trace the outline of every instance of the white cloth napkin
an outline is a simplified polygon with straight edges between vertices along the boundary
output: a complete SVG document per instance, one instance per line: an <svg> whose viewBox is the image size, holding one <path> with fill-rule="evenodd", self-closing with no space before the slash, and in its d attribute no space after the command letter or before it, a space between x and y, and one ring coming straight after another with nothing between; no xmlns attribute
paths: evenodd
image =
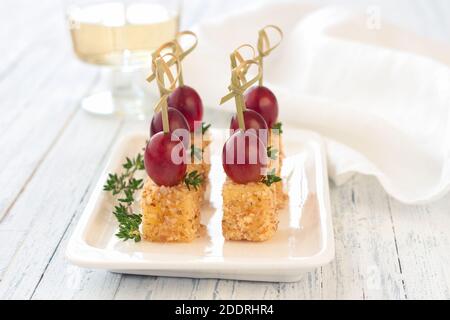
<svg viewBox="0 0 450 320"><path fill-rule="evenodd" d="M242 43L256 44L257 31L266 24L276 24L284 30L285 36L282 44L265 61L265 85L276 93L280 107L280 120L285 124L316 131L324 137L327 149L330 176L338 184L345 182L354 172L376 176L389 194L404 203L421 203L436 199L450 190L450 49L381 22L370 26L366 16L337 7L316 8L292 3L266 5L236 14L222 17L213 21L204 21L194 29L199 37L199 48L186 59L184 64L186 81L200 92L207 107L219 108L219 100L226 92L230 79L229 53ZM221 108L233 108L229 105Z"/></svg>

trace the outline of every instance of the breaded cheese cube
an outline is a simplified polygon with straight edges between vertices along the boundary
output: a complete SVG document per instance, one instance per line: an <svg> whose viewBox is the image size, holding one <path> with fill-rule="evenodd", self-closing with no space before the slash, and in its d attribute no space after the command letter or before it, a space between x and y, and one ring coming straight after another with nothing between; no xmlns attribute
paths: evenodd
<svg viewBox="0 0 450 320"><path fill-rule="evenodd" d="M223 236L228 240L264 241L272 238L276 231L278 226L278 216L275 207L275 199L273 190L262 182L256 182L245 184L238 184L227 178L223 186L222 194L223 198L223 211L222 226Z"/></svg>
<svg viewBox="0 0 450 320"><path fill-rule="evenodd" d="M148 179L143 189L141 196L141 206L143 218L142 225L143 238L150 241L157 242L189 242L194 240L198 236L201 229L200 220L200 189L196 190L191 187L190 191L185 184L181 184L170 187L156 185L151 179Z"/></svg>

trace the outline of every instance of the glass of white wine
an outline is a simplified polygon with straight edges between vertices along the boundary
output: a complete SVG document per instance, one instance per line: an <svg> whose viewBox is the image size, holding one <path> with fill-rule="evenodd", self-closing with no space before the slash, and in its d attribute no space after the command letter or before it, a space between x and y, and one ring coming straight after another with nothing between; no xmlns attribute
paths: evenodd
<svg viewBox="0 0 450 320"><path fill-rule="evenodd" d="M151 53L162 44L173 39L179 30L179 24L181 5L180 0L112 0L108 1L90 0L66 0L66 13L75 54L82 61L100 67L100 78L94 89L81 102L83 109L96 114L118 114L140 118L144 118L148 111L147 96L140 83L146 78L142 70L150 70L151 58Z"/></svg>

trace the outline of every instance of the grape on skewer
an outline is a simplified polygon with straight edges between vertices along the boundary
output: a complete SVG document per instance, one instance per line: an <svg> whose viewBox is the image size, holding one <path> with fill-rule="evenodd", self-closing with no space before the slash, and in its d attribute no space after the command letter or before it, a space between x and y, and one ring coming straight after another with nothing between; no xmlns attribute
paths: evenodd
<svg viewBox="0 0 450 320"><path fill-rule="evenodd" d="M223 198L223 210L222 229L225 239L230 240L264 241L269 239L275 234L278 224L276 209L274 186L264 182L267 160L266 146L257 135L249 131L260 126L267 128L265 121L251 121L251 116L245 116L245 108L243 96L244 91L258 80L260 71L258 66L258 74L248 82L245 76L251 66L258 65L254 60L239 61L235 54L231 54L232 76L231 83L229 87L230 93L222 99L221 104L234 97L237 111L236 115L232 121L231 126L237 122L239 128L225 143L222 154L222 163L224 170L228 177L223 186L222 194ZM253 128L246 128L247 123ZM260 119L257 115L252 119ZM252 111L247 114L253 115Z"/></svg>
<svg viewBox="0 0 450 320"><path fill-rule="evenodd" d="M194 240L199 234L201 230L200 219L201 193L202 177L195 172L187 172L186 155L186 148L177 136L171 132L167 98L174 89L179 75L179 60L173 54L167 54L153 59L153 67L161 96L157 106L161 114L162 129L151 137L146 147L144 160L146 170L150 178L145 184L141 196L141 206L143 218L142 223L143 238L150 241L161 242L188 242ZM176 59L177 71L177 76L173 76L167 63L164 58L170 56ZM169 79L169 85L165 86L165 78Z"/></svg>
<svg viewBox="0 0 450 320"><path fill-rule="evenodd" d="M163 46L154 54L161 54L164 50L171 49L173 54L175 55L180 63L180 73L178 79L178 87L168 96L168 103L169 107L176 109L184 115L188 122L191 132L194 132L195 128L195 123L197 122L201 123L203 116L203 104L200 96L196 90L189 86L185 85L183 74L181 67L181 61L195 49L198 43L197 35L190 31L184 31L177 34L176 38L167 46ZM187 49L183 49L180 43L182 38L187 36L192 37L194 40L193 44ZM147 80L150 82L156 78L154 72ZM175 59L172 59L167 62L169 66L173 65Z"/></svg>
<svg viewBox="0 0 450 320"><path fill-rule="evenodd" d="M252 88L245 94L245 101L246 107L259 113L263 116L267 123L270 129L277 123L278 113L278 102L274 93L268 88L263 85L264 72L262 71L261 74L258 85ZM283 32L279 27L272 25L268 25L259 31L257 48L258 52L258 57L256 58L261 68L263 70L263 66L264 58L268 56L280 43L283 36ZM279 33L280 41L271 47L267 31L269 30L273 30Z"/></svg>

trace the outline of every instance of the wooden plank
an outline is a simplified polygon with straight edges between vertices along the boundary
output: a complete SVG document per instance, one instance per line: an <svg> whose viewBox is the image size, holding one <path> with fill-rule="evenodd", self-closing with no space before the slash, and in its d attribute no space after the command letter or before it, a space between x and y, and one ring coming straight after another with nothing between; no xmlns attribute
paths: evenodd
<svg viewBox="0 0 450 320"><path fill-rule="evenodd" d="M31 278L32 284L28 278L23 288L32 286L31 295L34 299L39 299L51 297L57 299L67 299L71 298L82 299L109 299L113 298L118 287L121 278L121 274L115 274L103 271L89 270L76 267L68 264L64 257L67 242L73 228L88 200L90 194L92 190L89 189L84 197L78 203L74 202L71 210L74 215L73 219L64 222L66 229L60 231L59 238L62 241L55 241L51 243L54 254L46 256L46 266L45 271L40 279L37 278L38 273ZM145 122L126 122L115 136L111 130L109 138L112 145L122 136L132 131L139 130L145 130L149 125ZM107 154L99 166L95 170L96 173L90 181L90 188L97 182L100 172L103 168L106 158L108 158L111 146L106 145ZM115 122L112 119L102 119L106 123ZM108 131L98 125L100 132ZM80 164L83 158L79 157ZM31 292L27 289L26 294ZM67 136L69 139L70 135L68 132ZM86 176L91 177L92 173ZM100 148L97 144L95 148ZM59 224L64 224L60 220ZM99 157L92 156L94 159Z"/></svg>
<svg viewBox="0 0 450 320"><path fill-rule="evenodd" d="M77 62L72 53L67 40L68 31L64 27L62 11L56 10L54 1L35 2L19 1L11 5L1 12L0 16L9 15L11 11L23 13L19 18L11 21L11 29L16 31L17 36L11 39L10 32L0 37L5 39L0 43L6 43L11 46L5 51L5 59L9 62L6 69L0 70L0 144L2 151L0 158L0 165L4 170L0 170L0 181L8 183L8 188L0 194L0 221L7 212L66 124L78 108L78 101L86 92L95 79L96 70ZM11 18L4 17L7 22Z"/></svg>
<svg viewBox="0 0 450 320"><path fill-rule="evenodd" d="M336 250L336 258L332 263L312 273L306 275L304 279L295 284L282 284L280 289L282 298L301 299L405 299L405 294L396 249L389 208L385 194L376 180L368 177L359 176L342 187L331 187L331 198Z"/></svg>
<svg viewBox="0 0 450 320"><path fill-rule="evenodd" d="M322 279L321 272L322 268L308 273L304 275L300 281L293 283L284 283L280 284L278 299L291 299L302 300L317 299L321 299Z"/></svg>
<svg viewBox="0 0 450 320"><path fill-rule="evenodd" d="M406 206L392 199L388 201L391 211L397 242L398 252L406 289L406 294L409 299L450 299L450 250L450 195L441 200L425 206Z"/></svg>
<svg viewBox="0 0 450 320"><path fill-rule="evenodd" d="M0 196L0 220L8 210L25 184L70 120L75 111L79 109L78 101L87 91L94 81L95 73L89 72L80 72L80 64L72 59L64 63L64 68L55 68L52 74L36 88L35 94L24 99L22 107L14 104L15 96L20 103L24 92L18 91L12 96L6 105L12 108L18 108L17 113L10 117L7 117L13 113L6 114L4 119L9 120L11 125L5 125L5 131L0 134L0 147L2 151L0 158L0 165L4 170L0 170L0 181L8 182L8 187ZM21 76L26 77L26 70ZM54 88L59 88L56 92Z"/></svg>
<svg viewBox="0 0 450 320"><path fill-rule="evenodd" d="M81 211L93 182L99 173L100 166L105 160L105 155L115 140L121 121L117 119L107 119L91 116L80 110L74 120L69 125L47 157L41 167L37 170L16 202L10 213L0 226L0 238L2 257L1 263L8 263L7 268L3 271L0 286L0 297L9 298L29 298L44 272L62 237L75 214ZM7 238L11 231L26 231L24 238L17 236L12 240ZM4 260L3 256L9 257ZM7 229L8 233L2 231Z"/></svg>
<svg viewBox="0 0 450 320"><path fill-rule="evenodd" d="M29 44L35 44L45 41L51 35L57 34L59 30L51 30L50 28L55 23L54 19L57 15L50 14L55 8L55 3L51 1L42 1L12 0L10 1L2 1L0 4L0 19L5 27L0 29L0 45L6 45L2 50L2 63L0 66L0 82L5 76L9 74L9 70L18 65L18 56L22 56L23 50L31 45ZM33 24L33 28L28 27Z"/></svg>
<svg viewBox="0 0 450 320"><path fill-rule="evenodd" d="M280 289L281 285L280 283L258 282L245 282L239 281L234 285L234 289L232 292L232 299L248 299L252 300L257 299L280 299Z"/></svg>
<svg viewBox="0 0 450 320"><path fill-rule="evenodd" d="M80 203L80 209L75 214L60 242L55 244L54 254L50 257L47 256L48 262L38 282L34 279L32 284L24 284L24 288L30 286L32 293L28 295L28 298L40 300L41 299L113 299L123 275L104 271L84 269L70 264L65 258L65 251L67 243L80 216L89 198L87 195ZM94 182L89 189L86 195L91 193Z"/></svg>
<svg viewBox="0 0 450 320"><path fill-rule="evenodd" d="M0 84L1 103L0 108L2 114L0 130L2 134L7 132L12 125L16 126L16 120L25 114L34 111L31 108L37 99L42 99L42 92L43 88L48 88L59 80L59 86L62 87L60 76L54 74L60 69L60 73L73 71L73 66L75 62L70 56L71 54L66 50L57 50L41 45L34 45L31 54L27 54L20 58L18 65L8 72L8 76L3 79ZM81 71L87 69L78 63L74 66ZM72 60L72 66L67 64L68 59ZM50 57L52 63L47 65ZM29 72L35 68L35 72ZM69 69L63 70L67 67Z"/></svg>
<svg viewBox="0 0 450 320"><path fill-rule="evenodd" d="M359 176L350 183L338 189L332 196L335 209L335 217L339 216L334 230L337 237L337 252L341 253L336 260L336 267L323 268L323 298L333 298L398 299L405 299L405 294L403 280L396 250L396 241L390 217L390 209L387 203L387 196L377 181L373 178Z"/></svg>
<svg viewBox="0 0 450 320"><path fill-rule="evenodd" d="M158 277L146 276L122 275L120 282L115 292L114 299L123 300L146 300L150 299L153 293L155 286L155 282Z"/></svg>

